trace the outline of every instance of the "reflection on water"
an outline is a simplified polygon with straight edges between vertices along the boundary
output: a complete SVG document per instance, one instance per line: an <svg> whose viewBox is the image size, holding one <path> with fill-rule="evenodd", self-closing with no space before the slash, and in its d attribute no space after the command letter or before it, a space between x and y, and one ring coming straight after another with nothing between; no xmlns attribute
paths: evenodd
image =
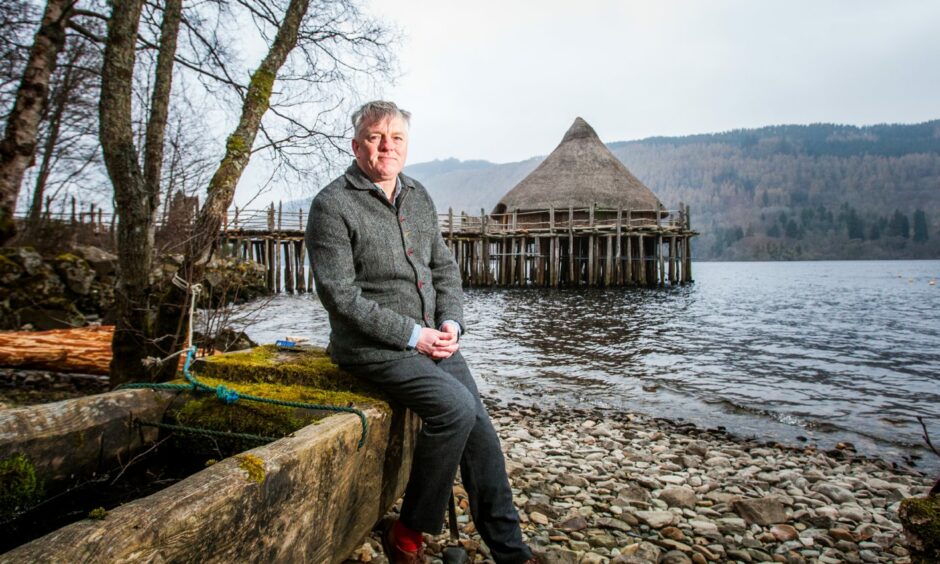
<svg viewBox="0 0 940 564"><path fill-rule="evenodd" d="M485 391L502 397L565 405L585 404L632 410L726 428L739 434L795 442L801 437L828 447L835 440L852 440L861 451L896 458L914 453L924 455L921 466L939 468L940 462L921 449L920 426L913 417L924 416L933 437L940 440L940 287L927 284L940 274L940 261L876 262L748 263L696 263L694 286L662 290L469 290L466 295L467 332L461 344ZM325 314L315 298L281 296L272 301L248 332L256 340L271 341L289 334L308 335L315 342L325 345L329 329Z"/></svg>

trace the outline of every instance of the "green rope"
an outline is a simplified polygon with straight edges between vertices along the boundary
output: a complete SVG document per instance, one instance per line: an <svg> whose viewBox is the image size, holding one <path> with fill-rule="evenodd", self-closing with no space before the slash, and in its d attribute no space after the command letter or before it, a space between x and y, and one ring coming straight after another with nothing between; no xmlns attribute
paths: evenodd
<svg viewBox="0 0 940 564"><path fill-rule="evenodd" d="M244 440L262 443L269 443L282 437L275 437L244 433L222 431L186 426L140 420L136 420L137 425L160 428L195 435L201 435L211 437L226 438Z"/></svg>
<svg viewBox="0 0 940 564"><path fill-rule="evenodd" d="M231 405L240 399L279 406L324 411L331 411L357 414L360 419L362 427L362 433L356 449L362 448L368 435L368 421L363 411L355 408L275 399L239 393L235 390L220 385L213 387L199 381L190 371L190 365L195 355L196 347L192 346L188 351L184 364L183 371L185 378L191 384L154 383L132 383L121 385L116 389L140 389L171 390L215 393L220 400Z"/></svg>

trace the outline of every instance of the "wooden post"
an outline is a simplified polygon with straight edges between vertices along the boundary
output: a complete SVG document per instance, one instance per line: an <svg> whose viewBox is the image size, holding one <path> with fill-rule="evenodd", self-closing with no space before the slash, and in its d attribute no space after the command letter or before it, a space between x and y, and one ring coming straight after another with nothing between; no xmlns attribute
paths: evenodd
<svg viewBox="0 0 940 564"><path fill-rule="evenodd" d="M690 208L688 204L686 204L685 211L686 233L684 239L684 243L683 258L685 263L683 269L685 282L693 282L691 263L691 245Z"/></svg>
<svg viewBox="0 0 940 564"><path fill-rule="evenodd" d="M610 287L613 280L613 235L608 234L606 237L606 261L604 273L604 282L606 287Z"/></svg>
<svg viewBox="0 0 940 564"><path fill-rule="evenodd" d="M647 268L645 254L644 238L642 233L638 233L638 252L637 256L639 265L639 272L638 283L641 285L647 285Z"/></svg>
<svg viewBox="0 0 940 564"><path fill-rule="evenodd" d="M448 210L448 240L452 245L454 234L453 210L451 206Z"/></svg>
<svg viewBox="0 0 940 564"><path fill-rule="evenodd" d="M625 276L625 283L632 285L634 279L633 272L632 245L632 237L627 234L626 241L626 253Z"/></svg>
<svg viewBox="0 0 940 564"><path fill-rule="evenodd" d="M549 215L549 246L548 271L549 285L554 287L557 267L555 263L556 235L555 237L555 212L554 205L550 205Z"/></svg>
<svg viewBox="0 0 940 564"><path fill-rule="evenodd" d="M273 247L275 242L269 237L265 239L265 257L267 273L267 280L269 291L276 292L277 290L275 279L274 259L275 251ZM273 210L273 203L272 205L272 212Z"/></svg>
<svg viewBox="0 0 940 564"><path fill-rule="evenodd" d="M670 285L675 285L676 281L675 277L676 273L676 236L669 236L668 257L668 278Z"/></svg>
<svg viewBox="0 0 940 564"><path fill-rule="evenodd" d="M516 259L516 237L512 236L509 240L510 249L508 254L509 266L508 272L509 276L507 285L512 287L516 282L516 272L517 268Z"/></svg>
<svg viewBox="0 0 940 564"><path fill-rule="evenodd" d="M490 265L489 240L487 234L487 229L488 217L485 211L485 209L481 208L481 225L482 247L481 257L483 270L483 285L490 285L492 282L490 271Z"/></svg>
<svg viewBox="0 0 940 564"><path fill-rule="evenodd" d="M568 225L569 238L568 245L569 252L568 259L568 266L569 278L568 282L570 286L574 287L578 286L580 275L576 278L575 273L574 237L573 206L569 206Z"/></svg>
<svg viewBox="0 0 940 564"><path fill-rule="evenodd" d="M533 266L535 273L533 277L536 285L540 287L544 285L545 265L544 256L542 250L542 239L538 234L534 238L534 246L536 254L534 256L534 264Z"/></svg>
<svg viewBox="0 0 940 564"><path fill-rule="evenodd" d="M595 254L594 256L595 238L592 232L588 236L588 285L593 286L595 283Z"/></svg>
<svg viewBox="0 0 940 564"><path fill-rule="evenodd" d="M616 224L615 260L613 271L615 283L618 286L622 284L622 256L621 249L622 227L622 205L618 205Z"/></svg>
<svg viewBox="0 0 940 564"><path fill-rule="evenodd" d="M76 200L74 196L72 196L71 199L71 216L70 223L74 224L75 222L76 224Z"/></svg>
<svg viewBox="0 0 940 564"><path fill-rule="evenodd" d="M296 253L297 261L297 284L299 292L304 293L307 291L307 287L305 283L304 267L305 263L305 241L302 239L296 243L297 247Z"/></svg>
<svg viewBox="0 0 940 564"><path fill-rule="evenodd" d="M519 271L519 286L525 286L527 281L526 270L526 239L525 235L520 236Z"/></svg>
<svg viewBox="0 0 940 564"><path fill-rule="evenodd" d="M294 287L293 267L294 257L292 241L286 239L284 246L284 287L286 293L293 293Z"/></svg>

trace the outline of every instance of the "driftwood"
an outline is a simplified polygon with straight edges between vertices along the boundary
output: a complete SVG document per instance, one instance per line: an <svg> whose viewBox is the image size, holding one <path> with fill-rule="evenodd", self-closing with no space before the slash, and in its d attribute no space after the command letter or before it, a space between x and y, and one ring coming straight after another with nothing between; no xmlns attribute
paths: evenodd
<svg viewBox="0 0 940 564"><path fill-rule="evenodd" d="M0 366L16 367L91 374L108 374L111 357L111 343L114 326L102 326L32 332L0 332Z"/></svg>

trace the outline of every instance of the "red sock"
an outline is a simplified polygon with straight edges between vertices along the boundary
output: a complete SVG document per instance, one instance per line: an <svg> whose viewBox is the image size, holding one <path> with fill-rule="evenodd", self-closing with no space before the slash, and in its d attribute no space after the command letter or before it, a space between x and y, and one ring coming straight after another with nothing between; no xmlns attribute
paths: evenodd
<svg viewBox="0 0 940 564"><path fill-rule="evenodd" d="M397 546L401 549L407 552L415 552L422 546L423 538L421 531L415 531L403 525L401 521L397 520L393 527L393 535Z"/></svg>

